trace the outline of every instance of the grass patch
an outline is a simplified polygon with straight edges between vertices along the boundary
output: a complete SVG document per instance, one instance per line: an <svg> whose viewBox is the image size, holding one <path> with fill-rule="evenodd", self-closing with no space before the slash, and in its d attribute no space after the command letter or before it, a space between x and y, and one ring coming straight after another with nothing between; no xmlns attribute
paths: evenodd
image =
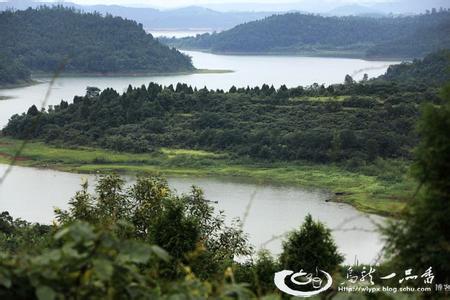
<svg viewBox="0 0 450 300"><path fill-rule="evenodd" d="M170 157L174 157L182 155L187 156L201 157L218 158L227 156L223 154L219 154L211 152L200 150L177 149L165 148L161 148L160 151L164 154Z"/></svg>
<svg viewBox="0 0 450 300"><path fill-rule="evenodd" d="M349 98L349 96L333 96L335 97L327 96L318 96L314 97L308 96L305 96L301 97L295 97L288 99L291 101L296 102L301 101L320 102L330 102L332 101L341 102Z"/></svg>
<svg viewBox="0 0 450 300"><path fill-rule="evenodd" d="M264 163L253 161L245 161L234 159L224 153L216 153L198 150L175 149L163 148L156 152L144 154L120 153L107 150L92 148L79 148L73 149L61 148L34 141L29 143L21 154L17 164L24 166L37 167L46 167L64 171L86 173L104 173L112 171L126 173L151 173L165 175L190 176L224 176L245 177L260 182L285 184L326 189L337 194L330 200L348 203L363 211L385 215L395 215L404 207L407 200L414 192L416 185L415 181L408 175L408 163L401 161L378 161L372 165L359 168L358 171L350 171L335 165L314 164L301 162L283 163ZM20 144L20 140L0 137L0 163L9 163Z"/></svg>

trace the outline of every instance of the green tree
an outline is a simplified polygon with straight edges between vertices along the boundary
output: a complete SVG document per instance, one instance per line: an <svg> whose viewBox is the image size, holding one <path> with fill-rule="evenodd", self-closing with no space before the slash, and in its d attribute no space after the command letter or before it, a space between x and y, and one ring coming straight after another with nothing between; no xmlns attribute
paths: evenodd
<svg viewBox="0 0 450 300"><path fill-rule="evenodd" d="M249 284L252 290L260 297L277 291L274 282L274 274L281 270L277 260L272 256L268 250L263 249L258 252L256 258L242 263L236 263L234 267L235 273L235 277L238 282L245 282Z"/></svg>
<svg viewBox="0 0 450 300"><path fill-rule="evenodd" d="M339 264L343 262L343 256L339 253L331 235L331 231L321 222L312 220L312 215L308 214L299 230L292 231L289 236L287 241L283 242L283 251L280 257L281 266L285 269L299 271L302 269L307 272L312 272L319 268L328 272L334 272Z"/></svg>
<svg viewBox="0 0 450 300"><path fill-rule="evenodd" d="M405 212L402 220L393 222L384 230L387 240L387 256L391 258L394 264L403 268L413 268L418 271L424 271L432 266L435 277L436 283L448 283L450 279L450 158L450 84L443 91L444 104L437 106L429 103L422 109L422 116L418 127L421 141L415 152L416 158L413 173L419 182L419 189L416 197L411 200Z"/></svg>
<svg viewBox="0 0 450 300"><path fill-rule="evenodd" d="M113 227L119 237L124 237L159 245L165 249L174 258L166 269L173 270L164 274L172 277L176 274L181 274L179 268L181 264L192 264L193 271L201 277L219 276L233 261L235 257L248 255L252 252L247 242L247 238L238 223L234 223L230 226L225 224L224 214L220 213L216 214L214 209L205 199L202 191L194 187L189 194L178 196L171 191L166 180L156 177L143 176L138 178L136 183L129 187L125 187L124 179L116 175L109 175L100 177L95 189L96 193L92 195L88 191L88 183L83 183L82 188L70 202L68 210L56 210L57 220L64 225L69 225L78 221L84 221L101 228Z"/></svg>
<svg viewBox="0 0 450 300"><path fill-rule="evenodd" d="M38 108L34 105L33 105L28 109L27 114L27 115L31 116L35 116L39 114L39 112Z"/></svg>
<svg viewBox="0 0 450 300"><path fill-rule="evenodd" d="M344 83L347 85L350 85L354 83L355 82L353 78L349 75L347 74L345 77Z"/></svg>
<svg viewBox="0 0 450 300"><path fill-rule="evenodd" d="M187 253L194 251L200 235L199 228L195 220L188 217L185 213L185 208L182 202L169 202L166 206L163 213L158 218L152 228L152 239L155 244L159 245L167 251L174 258L181 261Z"/></svg>
<svg viewBox="0 0 450 300"><path fill-rule="evenodd" d="M98 96L99 96L101 90L97 87L89 87L89 85L86 89L86 97L89 98L94 98Z"/></svg>

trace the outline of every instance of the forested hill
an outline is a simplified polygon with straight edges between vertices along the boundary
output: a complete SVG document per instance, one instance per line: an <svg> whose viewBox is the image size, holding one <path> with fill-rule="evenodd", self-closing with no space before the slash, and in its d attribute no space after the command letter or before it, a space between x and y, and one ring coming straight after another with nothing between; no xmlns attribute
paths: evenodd
<svg viewBox="0 0 450 300"><path fill-rule="evenodd" d="M385 75L381 76L382 79L398 82L406 82L424 84L438 86L444 85L445 83L450 82L450 50L443 50L429 54L422 60L415 60L412 62L407 62L397 65L391 65L388 69Z"/></svg>
<svg viewBox="0 0 450 300"><path fill-rule="evenodd" d="M108 16L104 17L98 14L90 13L83 13L70 9L57 6L52 8L42 7L38 9L28 9L24 11L6 11L0 13L0 54L7 55L16 59L32 71L54 72L61 63L65 62L65 70L69 72L114 73L142 72L149 73L187 71L193 69L190 58L173 49L163 45L144 31L141 25L135 22L117 17Z"/></svg>
<svg viewBox="0 0 450 300"><path fill-rule="evenodd" d="M30 74L29 70L21 63L16 59L0 54L0 87L19 84L22 83L27 83L31 81Z"/></svg>
<svg viewBox="0 0 450 300"><path fill-rule="evenodd" d="M252 88L232 88L227 92L220 90L194 89L184 84L165 87L152 83L147 86L131 87L122 95L111 89L101 91L91 87L84 96L76 96L71 104L65 101L43 113L33 106L25 114L13 116L1 133L18 138L37 138L53 144L71 146L92 146L130 152L148 152L164 147L232 152L237 156L268 160L307 160L317 162L344 161L360 164L380 157L387 158L410 157L410 151L417 141L415 129L420 104L426 101L440 103L436 92L439 86L426 84L415 79L413 69L427 68L431 73L437 56L430 56L427 60L417 61L406 67L401 67L390 75L394 80L383 78L354 82L348 75L344 83L326 87L317 84L307 87L287 88L283 86L277 89L268 85ZM450 58L445 63L446 67L450 67Z"/></svg>
<svg viewBox="0 0 450 300"><path fill-rule="evenodd" d="M450 11L443 10L438 12L414 16L374 18L366 17L326 17L296 13L276 15L257 21L246 23L224 32L200 35L194 38L168 39L161 41L181 48L192 48L203 49L215 52L242 53L295 53L313 55L332 55L393 58L416 58L421 57L430 52L445 48L450 48Z"/></svg>

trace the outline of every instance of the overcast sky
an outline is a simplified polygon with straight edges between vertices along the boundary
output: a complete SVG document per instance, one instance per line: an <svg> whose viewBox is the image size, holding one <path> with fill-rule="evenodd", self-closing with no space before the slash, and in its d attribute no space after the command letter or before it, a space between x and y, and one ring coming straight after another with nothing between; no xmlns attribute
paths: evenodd
<svg viewBox="0 0 450 300"><path fill-rule="evenodd" d="M311 0L240 0L169 0L68 0L68 2L73 2L81 4L86 4L90 5L97 4L114 4L134 6L142 6L143 3L145 6L162 7L177 7L193 5L231 4L234 3L262 3L266 4L293 3L301 3L306 1L311 2ZM384 2L388 2L391 0L321 0L333 4L337 4L358 3L362 4L367 3ZM60 1L54 1L57 2L62 2Z"/></svg>

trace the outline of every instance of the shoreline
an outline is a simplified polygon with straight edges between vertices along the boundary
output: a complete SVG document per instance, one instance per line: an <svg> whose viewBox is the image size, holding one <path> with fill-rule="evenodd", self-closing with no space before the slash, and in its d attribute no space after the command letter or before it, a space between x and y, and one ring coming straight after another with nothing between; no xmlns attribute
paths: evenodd
<svg viewBox="0 0 450 300"><path fill-rule="evenodd" d="M75 77L112 77L110 78L119 77L133 77L168 76L180 75L203 74L215 74L230 73L234 72L233 70L217 69L196 69L191 71L169 72L162 73L146 72L127 72L107 73L103 73L89 72L85 73L81 72L65 72L61 73L58 77L66 78ZM46 78L51 77L55 74L46 72L33 72L32 76L37 79L42 78Z"/></svg>
<svg viewBox="0 0 450 300"><path fill-rule="evenodd" d="M34 85L41 84L42 82L37 81L33 79L32 79L29 81L21 82L13 84L10 84L0 85L0 91L2 90L19 88L24 87L26 87ZM2 99L1 97L3 96L0 96L0 100L7 100L11 98L5 97Z"/></svg>
<svg viewBox="0 0 450 300"><path fill-rule="evenodd" d="M158 152L142 154L121 153L97 148L80 147L71 149L52 146L36 141L31 141L16 162L18 166L42 168L74 173L97 174L112 172L123 174L140 174L145 173L166 176L195 177L204 177L211 176L244 180L262 184L267 183L285 186L291 186L325 190L331 194L329 201L344 203L351 205L360 211L390 217L398 215L405 206L407 200L414 192L415 182L405 177L397 182L388 182L381 179L376 176L366 175L361 172L347 171L336 165L321 165L304 162L293 162L265 163L253 161L241 161L230 158L228 154L215 153L198 150L189 150L161 148ZM8 164L11 160L12 155L22 141L9 138L0 137L0 163ZM401 165L405 162L393 162ZM387 170L380 169L381 174Z"/></svg>
<svg viewBox="0 0 450 300"><path fill-rule="evenodd" d="M209 49L195 48L177 48L177 50L182 51L193 51L211 54L220 55L230 55L241 56L285 56L306 57L329 58L339 58L358 59L366 61L380 61L395 62L410 61L412 58L398 57L365 57L362 52L358 55L351 54L355 52L335 51L324 51L312 52L290 51L278 51L260 52L220 51L213 51Z"/></svg>
<svg viewBox="0 0 450 300"><path fill-rule="evenodd" d="M91 73L69 72L63 72L57 77L62 78L95 77L106 77L110 78L119 77L146 77L169 76L183 75L206 74L220 74L231 73L235 72L234 70L220 69L196 69L192 71L187 71L164 73L147 73L143 72L117 73ZM5 90L26 87L46 83L46 82L40 80L54 77L54 73L42 72L32 72L32 80L29 82L23 82L14 84L0 85L0 91ZM12 99L10 98L12 97L0 96L0 101Z"/></svg>

